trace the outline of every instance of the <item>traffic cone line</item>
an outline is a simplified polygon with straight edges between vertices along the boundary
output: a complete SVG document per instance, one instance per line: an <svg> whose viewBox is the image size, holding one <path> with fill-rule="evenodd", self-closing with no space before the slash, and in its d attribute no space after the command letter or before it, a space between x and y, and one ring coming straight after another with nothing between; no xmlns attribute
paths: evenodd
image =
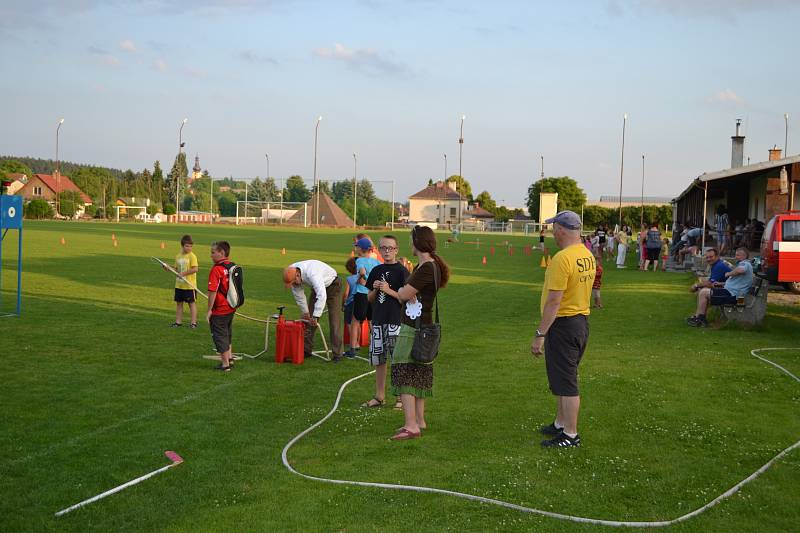
<svg viewBox="0 0 800 533"><path fill-rule="evenodd" d="M62 236L60 239L60 244L62 245L66 245L66 242L64 237Z"/></svg>
<svg viewBox="0 0 800 533"><path fill-rule="evenodd" d="M486 256L483 256L482 260L482 264L485 265L487 264L487 260Z"/></svg>

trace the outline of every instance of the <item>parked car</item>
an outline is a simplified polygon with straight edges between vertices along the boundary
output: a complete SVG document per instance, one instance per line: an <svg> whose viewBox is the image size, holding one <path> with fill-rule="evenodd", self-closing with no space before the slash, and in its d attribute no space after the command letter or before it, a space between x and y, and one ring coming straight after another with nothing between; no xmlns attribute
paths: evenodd
<svg viewBox="0 0 800 533"><path fill-rule="evenodd" d="M782 283L789 291L800 294L800 211L788 211L774 216L768 223L764 231L761 242L761 258L760 275L773 283Z"/></svg>

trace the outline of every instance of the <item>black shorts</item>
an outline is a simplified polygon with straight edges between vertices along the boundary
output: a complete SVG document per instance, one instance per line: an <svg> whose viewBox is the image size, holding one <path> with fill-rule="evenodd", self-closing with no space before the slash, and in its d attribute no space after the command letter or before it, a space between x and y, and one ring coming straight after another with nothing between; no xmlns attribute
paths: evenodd
<svg viewBox="0 0 800 533"><path fill-rule="evenodd" d="M710 304L715 306L733 304L737 304L737 297L731 294L727 289L723 288L712 288L710 298Z"/></svg>
<svg viewBox="0 0 800 533"><path fill-rule="evenodd" d="M354 297L353 306L353 318L358 321L362 321L371 319L371 308L366 294L360 293L356 293Z"/></svg>
<svg viewBox="0 0 800 533"><path fill-rule="evenodd" d="M353 302L350 303L345 305L344 308L344 324L348 326L351 322L353 317L353 310L354 306Z"/></svg>
<svg viewBox="0 0 800 533"><path fill-rule="evenodd" d="M183 289L175 288L174 295L174 301L179 303L183 302L190 303L194 303L196 300L195 290L191 289Z"/></svg>
<svg viewBox="0 0 800 533"><path fill-rule="evenodd" d="M589 333L588 317L584 315L577 315L573 316L556 318L547 333L544 343L545 358L548 380L551 392L558 396L578 396L578 367L588 343Z"/></svg>
<svg viewBox="0 0 800 533"><path fill-rule="evenodd" d="M226 315L212 315L210 319L210 327L213 341L217 351L221 353L231 349L232 341L232 321L235 313L231 313Z"/></svg>
<svg viewBox="0 0 800 533"><path fill-rule="evenodd" d="M652 261L658 261L660 252L660 247L658 248L646 248L647 253L646 256L647 260Z"/></svg>

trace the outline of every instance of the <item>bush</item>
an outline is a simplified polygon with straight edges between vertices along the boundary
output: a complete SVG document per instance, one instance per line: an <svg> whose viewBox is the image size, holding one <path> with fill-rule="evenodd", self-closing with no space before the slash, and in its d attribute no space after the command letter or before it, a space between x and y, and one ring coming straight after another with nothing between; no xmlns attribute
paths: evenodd
<svg viewBox="0 0 800 533"><path fill-rule="evenodd" d="M66 190L59 193L59 208L60 214L66 217L72 218L83 205L84 203L80 194L76 191Z"/></svg>
<svg viewBox="0 0 800 533"><path fill-rule="evenodd" d="M160 209L160 205L154 202L151 202L149 206L147 206L146 211L148 215L154 215L158 213Z"/></svg>
<svg viewBox="0 0 800 533"><path fill-rule="evenodd" d="M177 212L175 210L175 206L171 204L165 204L164 207L163 211L165 215L173 215Z"/></svg>
<svg viewBox="0 0 800 533"><path fill-rule="evenodd" d="M86 205L84 209L85 214L90 217L94 217L98 211L97 207L91 204L90 205Z"/></svg>
<svg viewBox="0 0 800 533"><path fill-rule="evenodd" d="M48 202L42 199L36 199L31 201L24 206L24 217L30 219L47 219L52 218L54 214L53 209Z"/></svg>

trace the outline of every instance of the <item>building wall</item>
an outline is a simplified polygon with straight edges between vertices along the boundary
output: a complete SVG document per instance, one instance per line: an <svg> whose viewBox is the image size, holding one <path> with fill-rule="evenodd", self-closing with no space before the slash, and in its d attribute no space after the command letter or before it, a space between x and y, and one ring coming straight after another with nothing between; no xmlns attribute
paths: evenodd
<svg viewBox="0 0 800 533"><path fill-rule="evenodd" d="M558 193L541 192L540 195L540 221L543 221L553 217L557 212L557 201Z"/></svg>
<svg viewBox="0 0 800 533"><path fill-rule="evenodd" d="M749 194L748 217L750 219L754 218L766 222L765 218L766 198L765 200L767 181L766 177L759 177L749 181Z"/></svg>
<svg viewBox="0 0 800 533"><path fill-rule="evenodd" d="M28 182L25 187L21 190L20 194L27 200L40 199L44 199L48 201L55 200L55 193L37 177L34 175ZM42 193L38 195L34 193L37 187L41 188Z"/></svg>
<svg viewBox="0 0 800 533"><path fill-rule="evenodd" d="M462 219L466 210L466 201L460 202L456 200L414 199L409 199L409 220L414 221L424 221L444 223L458 223L458 209L459 203L461 203L462 213Z"/></svg>

